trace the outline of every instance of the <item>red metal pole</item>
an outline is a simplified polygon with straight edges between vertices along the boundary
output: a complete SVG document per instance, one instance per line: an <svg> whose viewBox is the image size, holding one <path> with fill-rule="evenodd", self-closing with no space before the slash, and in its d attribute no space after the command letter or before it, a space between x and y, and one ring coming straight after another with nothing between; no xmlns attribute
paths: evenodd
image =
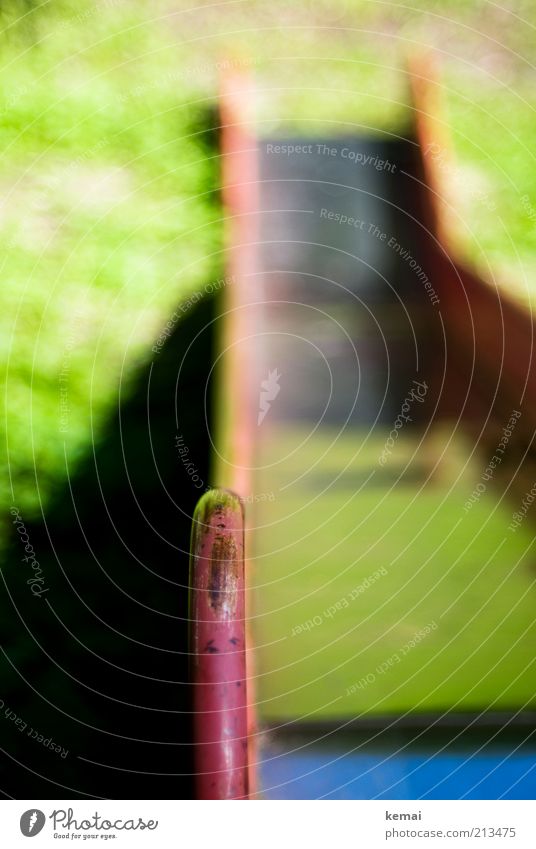
<svg viewBox="0 0 536 849"><path fill-rule="evenodd" d="M258 145L255 133L255 114L256 92L253 82L246 73L232 71L224 74L221 80L219 104L221 131L222 194L226 211L225 232L227 271L232 282L222 292L219 391L218 415L219 431L216 435L215 479L245 498L251 493L259 386L254 366L256 341L253 336L257 327L264 297L259 286L258 244L259 202ZM248 689L248 738L250 763L256 763L257 723L255 707L255 668L253 651L247 651ZM250 766L248 783L250 798L256 793L256 770ZM246 611L248 622L252 621L249 596L246 592ZM247 584L252 580L252 562L247 564ZM246 627L248 648L252 644ZM229 62L231 68L239 63Z"/></svg>
<svg viewBox="0 0 536 849"><path fill-rule="evenodd" d="M248 762L245 633L244 552L244 520L242 504L238 496L228 490L216 489L206 493L200 500L194 513L191 546L190 585L190 652L193 692L196 795L198 799L243 799L248 797Z"/></svg>

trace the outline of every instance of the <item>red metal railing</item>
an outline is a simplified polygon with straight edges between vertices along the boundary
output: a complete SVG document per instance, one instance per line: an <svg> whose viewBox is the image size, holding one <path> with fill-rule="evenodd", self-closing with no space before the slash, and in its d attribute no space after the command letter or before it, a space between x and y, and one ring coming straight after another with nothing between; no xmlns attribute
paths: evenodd
<svg viewBox="0 0 536 849"><path fill-rule="evenodd" d="M509 419L512 409L523 409L523 419L516 431L516 440L529 443L536 428L536 407L523 402L524 397L533 398L536 394L536 359L534 355L534 320L530 309L517 301L505 287L499 287L491 276L486 278L462 259L457 238L461 220L456 211L456 194L451 188L456 171L453 166L448 124L442 108L442 88L434 56L415 56L410 66L410 102L413 112L416 149L420 165L420 182L417 186L422 202L422 249L440 301L440 308L445 330L444 346L449 355L445 367L445 387L442 402L448 404L447 414L452 418L461 416L476 434L495 418L495 426ZM490 442L496 443L493 433Z"/></svg>
<svg viewBox="0 0 536 849"><path fill-rule="evenodd" d="M222 75L219 98L222 195L225 209L226 270L231 282L222 291L220 325L218 384L216 446L213 471L214 479L245 499L252 493L252 468L254 461L258 391L253 367L256 343L253 333L259 320L258 266L259 183L257 142L255 132L254 107L256 98L254 83L246 73L229 71ZM253 652L247 649L246 654L248 689L248 735L250 764L256 762L257 724L255 708L255 673ZM251 603L247 590L252 578L252 563L246 560L246 643L250 645L248 622L251 622ZM248 783L250 798L256 794L256 770L250 766ZM248 540L247 520L244 537Z"/></svg>
<svg viewBox="0 0 536 849"><path fill-rule="evenodd" d="M246 682L244 557L244 521L242 504L235 494L227 490L216 489L206 493L199 502L194 513L191 544L190 585L190 656L193 693L196 796L200 799L248 799L248 728Z"/></svg>

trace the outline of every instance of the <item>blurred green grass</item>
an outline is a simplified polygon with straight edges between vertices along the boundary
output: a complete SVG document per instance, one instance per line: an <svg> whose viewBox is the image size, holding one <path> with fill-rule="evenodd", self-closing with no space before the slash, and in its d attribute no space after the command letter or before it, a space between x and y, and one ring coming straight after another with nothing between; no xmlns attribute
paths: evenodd
<svg viewBox="0 0 536 849"><path fill-rule="evenodd" d="M386 480L377 464L383 442L379 431L371 437L350 428L341 437L327 427L317 430L312 440L308 431L279 426L266 437L257 491L274 493L274 499L257 505L252 523L255 528L252 549L253 624L258 655L257 699L260 717L274 722L297 717L310 720L406 712L504 710L534 707L534 681L528 672L534 660L534 561L532 528L522 525L515 534L507 531L512 509L492 486L468 512L462 508L481 472L478 461L467 462L468 451L457 437L433 476L430 471L438 458L411 436L399 443ZM421 479L399 477L404 470L421 473Z"/></svg>
<svg viewBox="0 0 536 849"><path fill-rule="evenodd" d="M0 180L3 186L0 232L2 279L0 313L6 416L2 423L9 475L3 465L1 502L10 499L9 478L13 482L15 500L26 516L32 516L87 449L107 414L128 393L130 377L151 354L150 349L181 297L216 276L220 268L216 161L210 138L210 102L196 94L195 80L186 90L177 89L177 63L171 38L159 33L139 7L84 4L63 8L62 14L35 14L42 31L5 43L2 60L4 108L0 108Z"/></svg>

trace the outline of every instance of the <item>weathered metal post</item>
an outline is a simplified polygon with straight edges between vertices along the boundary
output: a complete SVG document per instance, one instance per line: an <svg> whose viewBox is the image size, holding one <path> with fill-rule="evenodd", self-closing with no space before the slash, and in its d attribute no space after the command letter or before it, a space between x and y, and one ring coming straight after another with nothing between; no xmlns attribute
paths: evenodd
<svg viewBox="0 0 536 849"><path fill-rule="evenodd" d="M216 489L206 493L199 501L193 517L190 570L190 659L193 693L196 794L198 799L244 799L248 797L248 742L246 682L244 559L244 521L242 504L238 496L228 490Z"/></svg>

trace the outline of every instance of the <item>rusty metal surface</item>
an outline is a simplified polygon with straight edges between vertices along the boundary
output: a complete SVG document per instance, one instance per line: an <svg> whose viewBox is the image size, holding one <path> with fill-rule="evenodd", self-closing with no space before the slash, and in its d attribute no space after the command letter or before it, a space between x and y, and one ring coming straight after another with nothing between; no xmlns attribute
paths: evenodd
<svg viewBox="0 0 536 849"><path fill-rule="evenodd" d="M190 581L191 676L193 691L195 760L197 799L242 799L248 796L247 707L244 602L244 526L242 505L237 496L227 490L212 490L203 496L195 511L192 531Z"/></svg>
<svg viewBox="0 0 536 849"><path fill-rule="evenodd" d="M220 322L219 357L216 380L218 431L215 435L214 478L220 485L228 487L242 498L248 499L252 488L251 470L255 443L254 372L252 366L254 340L250 329L256 325L257 308L253 283L257 279L258 257L258 201L259 190L257 148L253 124L255 92L252 81L246 73L228 72L221 79L219 106L221 133L222 194L225 210L225 259L228 283L220 294ZM255 675L253 651L246 651L249 702L248 709L248 729L250 761L254 763L257 732L254 683ZM252 569L249 562L246 569L246 642L250 645L249 633L250 607L248 588L251 582ZM250 794L254 793L257 772L251 767L248 778ZM248 541L248 526L246 522L245 537Z"/></svg>

